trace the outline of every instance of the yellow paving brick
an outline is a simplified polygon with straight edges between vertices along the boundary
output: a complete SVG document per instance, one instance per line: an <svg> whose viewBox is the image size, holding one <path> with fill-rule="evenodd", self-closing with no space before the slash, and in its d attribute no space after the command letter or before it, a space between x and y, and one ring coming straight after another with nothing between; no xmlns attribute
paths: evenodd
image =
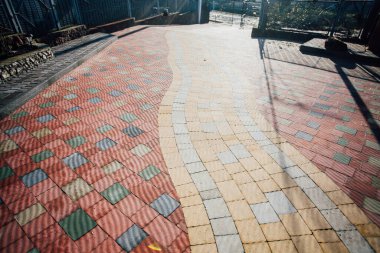
<svg viewBox="0 0 380 253"><path fill-rule="evenodd" d="M215 182L220 182L225 181L233 179L232 178L228 172L224 169L223 170L213 171L215 172L210 172L210 176L214 179Z"/></svg>
<svg viewBox="0 0 380 253"><path fill-rule="evenodd" d="M250 171L250 174L254 181L260 181L268 179L270 179L270 177L268 173L263 169L257 169L259 170Z"/></svg>
<svg viewBox="0 0 380 253"><path fill-rule="evenodd" d="M165 161L169 169L173 168L177 168L185 166L184 165L183 161L179 153L177 151L176 153L164 154Z"/></svg>
<svg viewBox="0 0 380 253"><path fill-rule="evenodd" d="M192 245L207 244L214 243L215 241L211 225L206 225L202 226L191 227L188 229L188 233L191 246Z"/></svg>
<svg viewBox="0 0 380 253"><path fill-rule="evenodd" d="M245 253L271 253L271 252L270 248L268 244L269 243L263 242L259 243L247 244L242 245L244 246Z"/></svg>
<svg viewBox="0 0 380 253"><path fill-rule="evenodd" d="M275 183L275 181L271 179L267 179L262 181L256 182L259 187L262 191L266 193L267 192L279 191L280 190L279 186Z"/></svg>
<svg viewBox="0 0 380 253"><path fill-rule="evenodd" d="M294 206L296 209L300 209L311 208L315 206L303 191L298 187L295 187L293 188L282 189L284 193Z"/></svg>
<svg viewBox="0 0 380 253"><path fill-rule="evenodd" d="M205 209L203 205L195 205L197 206L184 207L183 210L185 218L186 223L188 227L199 226L209 224L209 220Z"/></svg>
<svg viewBox="0 0 380 253"><path fill-rule="evenodd" d="M311 174L320 172L320 171L314 164L310 163L306 163L304 164L299 164L299 167L307 174Z"/></svg>
<svg viewBox="0 0 380 253"><path fill-rule="evenodd" d="M178 195L181 199L182 198L190 196L197 195L198 193L198 191L194 183L190 183L188 184L177 186L175 187Z"/></svg>
<svg viewBox="0 0 380 253"><path fill-rule="evenodd" d="M306 209L298 210L298 211L302 217L305 222L311 230L328 229L332 227L329 224L317 208L312 208L310 209Z"/></svg>
<svg viewBox="0 0 380 253"><path fill-rule="evenodd" d="M243 167L239 164L241 163L231 163L233 164L229 164L225 165L225 169L227 170L230 175L237 173L243 172L245 171Z"/></svg>
<svg viewBox="0 0 380 253"><path fill-rule="evenodd" d="M318 242L326 242L324 243L333 242L337 242L341 240L339 238L335 231L331 230L314 230L313 233L315 237Z"/></svg>
<svg viewBox="0 0 380 253"><path fill-rule="evenodd" d="M250 157L248 158L239 159L239 161L244 168L248 171L256 170L257 169L261 168L261 166L254 157Z"/></svg>
<svg viewBox="0 0 380 253"><path fill-rule="evenodd" d="M336 205L349 204L353 203L352 199L342 191L340 190L336 191L328 192L327 194L328 196Z"/></svg>
<svg viewBox="0 0 380 253"><path fill-rule="evenodd" d="M328 177L322 172L318 172L320 173L309 174L310 178L325 192L327 192L339 190L339 187Z"/></svg>
<svg viewBox="0 0 380 253"><path fill-rule="evenodd" d="M175 186L191 183L192 181L192 180L186 168L182 167L178 167L178 168L169 169L170 178L171 178L174 185Z"/></svg>
<svg viewBox="0 0 380 253"><path fill-rule="evenodd" d="M223 170L224 168L223 164L219 161L211 161L213 162L208 162L204 163L205 166L209 172L217 171L219 170Z"/></svg>
<svg viewBox="0 0 380 253"><path fill-rule="evenodd" d="M269 242L269 245L272 251L272 253L297 253L297 251L292 241L290 240L286 240L282 241L279 241Z"/></svg>
<svg viewBox="0 0 380 253"><path fill-rule="evenodd" d="M201 245L191 246L191 252L194 253L215 253L219 252L217 250L216 244L203 244L205 245Z"/></svg>
<svg viewBox="0 0 380 253"><path fill-rule="evenodd" d="M218 187L219 190L223 196L224 200L228 202L229 201L239 200L244 198L236 183L232 180L228 181L227 181L216 183Z"/></svg>
<svg viewBox="0 0 380 253"><path fill-rule="evenodd" d="M296 154L294 155L290 155L289 158L298 165L305 164L310 162L307 158L300 154Z"/></svg>
<svg viewBox="0 0 380 253"><path fill-rule="evenodd" d="M368 224L370 221L364 212L355 204L348 204L346 205L342 205L338 206L338 207L347 218L355 225L357 225Z"/></svg>
<svg viewBox="0 0 380 253"><path fill-rule="evenodd" d="M272 162L272 163L267 164L263 165L264 170L267 171L268 174L271 174L280 173L284 171L277 163Z"/></svg>
<svg viewBox="0 0 380 253"><path fill-rule="evenodd" d="M250 243L265 241L266 241L266 239L258 223L255 219L247 219L249 220L235 221L235 223L238 231L242 242L243 244Z"/></svg>
<svg viewBox="0 0 380 253"><path fill-rule="evenodd" d="M252 152L253 157L259 162L262 166L268 164L273 163L273 159L268 154L261 150L257 150L259 151Z"/></svg>
<svg viewBox="0 0 380 253"><path fill-rule="evenodd" d="M227 202L227 205L230 212L234 221L249 219L255 218L254 217L253 213L248 203L244 200L239 200L241 201L237 201Z"/></svg>
<svg viewBox="0 0 380 253"><path fill-rule="evenodd" d="M218 159L216 155L212 152L211 153L209 148L203 148L201 149L197 149L197 152L199 156L202 161L202 162L206 162L215 161Z"/></svg>
<svg viewBox="0 0 380 253"><path fill-rule="evenodd" d="M371 246L372 246L375 251L376 252L380 252L380 237L368 237L370 238L366 238Z"/></svg>
<svg viewBox="0 0 380 253"><path fill-rule="evenodd" d="M292 237L292 240L297 249L299 253L323 253L322 249L321 248L315 238L311 235L306 235L302 236Z"/></svg>
<svg viewBox="0 0 380 253"><path fill-rule="evenodd" d="M311 232L308 227L302 219L300 215L297 213L292 213L290 214L280 215L280 218L283 224L288 232L291 236L298 235L302 235L311 234Z"/></svg>
<svg viewBox="0 0 380 253"><path fill-rule="evenodd" d="M285 188L296 187L297 185L295 181L286 173L282 172L284 173L279 173L271 175L272 179L281 187L279 188Z"/></svg>
<svg viewBox="0 0 380 253"><path fill-rule="evenodd" d="M199 205L203 203L201 198L200 195L192 195L194 196L185 197L180 199L181 205L181 206L185 207L188 206Z"/></svg>
<svg viewBox="0 0 380 253"><path fill-rule="evenodd" d="M380 229L376 224L372 223L369 224L356 226L361 234L366 237L380 237Z"/></svg>
<svg viewBox="0 0 380 253"><path fill-rule="evenodd" d="M290 239L289 235L281 222L274 222L276 223L272 223L264 224L260 225L261 228L267 240L267 241L271 241L284 240Z"/></svg>
<svg viewBox="0 0 380 253"><path fill-rule="evenodd" d="M239 187L242 193L249 204L253 204L260 203L268 201L267 200L265 196L257 185L256 183L252 182L251 183L243 184L244 185L239 185Z"/></svg>
<svg viewBox="0 0 380 253"><path fill-rule="evenodd" d="M338 253L336 252L343 253L349 253L349 252L345 245L341 242L336 242L332 243L321 243L320 245L323 250L324 253Z"/></svg>
<svg viewBox="0 0 380 253"><path fill-rule="evenodd" d="M252 178L250 176L247 172L238 172L240 173L232 174L232 176L233 180L239 185L248 183L253 182Z"/></svg>
<svg viewBox="0 0 380 253"><path fill-rule="evenodd" d="M238 133L240 134L236 134L236 135L240 141L248 140L252 138L250 134L248 133Z"/></svg>

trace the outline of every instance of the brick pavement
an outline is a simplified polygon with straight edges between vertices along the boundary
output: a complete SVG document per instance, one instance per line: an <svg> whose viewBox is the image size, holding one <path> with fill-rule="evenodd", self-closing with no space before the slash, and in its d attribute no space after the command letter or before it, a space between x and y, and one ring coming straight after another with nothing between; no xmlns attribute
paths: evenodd
<svg viewBox="0 0 380 253"><path fill-rule="evenodd" d="M77 252L154 252L155 246L169 252L217 252L221 253L258 252L380 252L380 228L376 225L378 208L372 186L356 174L373 175L371 182L376 188L378 145L359 109L354 106L332 60L299 55L294 43L266 42L263 56L261 41L250 39L250 31L222 25L194 25L127 29L116 35L138 31L130 36L123 37L99 54L58 81L0 122L1 176L0 180L1 216L0 249L6 251ZM362 70L349 64L340 65L346 81L350 80L377 121L377 84ZM343 175L356 182L349 187L340 181ZM356 141L363 143L360 150L354 149ZM364 196L363 204L355 196ZM339 138L339 145L331 145ZM326 166L326 160L333 164Z"/></svg>

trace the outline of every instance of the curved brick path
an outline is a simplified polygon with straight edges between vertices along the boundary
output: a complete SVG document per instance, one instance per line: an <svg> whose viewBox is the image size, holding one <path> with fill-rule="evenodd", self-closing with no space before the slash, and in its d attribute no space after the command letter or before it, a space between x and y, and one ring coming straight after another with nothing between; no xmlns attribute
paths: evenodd
<svg viewBox="0 0 380 253"><path fill-rule="evenodd" d="M161 105L159 119L161 147L169 169L169 173L180 197L186 220L192 252L372 252L379 249L379 239L380 231L339 187L276 131L276 125L268 124L265 118L258 111L259 107L254 99L265 86L261 86L266 71L259 56L259 48L256 40L248 39L249 34L224 26L205 26L189 28L168 28L167 36L170 49L169 61L174 73L173 82Z"/></svg>
<svg viewBox="0 0 380 253"><path fill-rule="evenodd" d="M0 167L0 251L27 252L34 249L44 252L151 252L158 246L162 252L322 252L378 252L380 248L380 229L368 217L377 223L379 210L377 189L379 149L376 142L359 113L352 103L337 74L332 73L336 67L330 60L299 55L295 44L250 39L249 31L226 26L205 25L201 26L150 27L118 40L104 51L54 84L0 123ZM347 66L342 68L377 119L376 84L360 69ZM340 149L331 143L339 140ZM264 62L260 57L260 51L265 54ZM310 69L304 64L322 70ZM362 143L361 149L354 143ZM347 163L344 167L336 162Z"/></svg>
<svg viewBox="0 0 380 253"><path fill-rule="evenodd" d="M1 122L0 151L1 158L0 181L0 250L6 252L26 252L33 249L42 252L119 252L123 250L130 252L154 252L149 246L159 246L167 252L186 252L189 245L184 217L160 151L158 138L157 115L160 102L172 79L172 74L167 61L168 48L162 31L154 29L142 31L119 40L104 51L58 81Z"/></svg>

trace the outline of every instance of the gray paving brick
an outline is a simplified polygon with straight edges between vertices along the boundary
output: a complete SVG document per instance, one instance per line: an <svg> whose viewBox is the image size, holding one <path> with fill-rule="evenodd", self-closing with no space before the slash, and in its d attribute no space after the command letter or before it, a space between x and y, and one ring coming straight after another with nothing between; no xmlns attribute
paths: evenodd
<svg viewBox="0 0 380 253"><path fill-rule="evenodd" d="M187 164L191 163L200 162L200 159L197 153L194 149L183 149L178 151L180 152L180 153L184 163Z"/></svg>
<svg viewBox="0 0 380 253"><path fill-rule="evenodd" d="M256 141L266 140L267 138L264 133L260 132L250 132L251 137Z"/></svg>
<svg viewBox="0 0 380 253"><path fill-rule="evenodd" d="M180 205L177 201L167 194L164 194L152 202L150 206L154 209L159 213L165 217L167 217L177 209Z"/></svg>
<svg viewBox="0 0 380 253"><path fill-rule="evenodd" d="M230 214L227 206L223 198L216 198L214 199L206 200L203 202L207 211L207 212L209 219L222 218L222 217L231 216L231 214Z"/></svg>
<svg viewBox="0 0 380 253"><path fill-rule="evenodd" d="M296 178L306 176L306 174L297 166L294 166L284 169L291 178Z"/></svg>
<svg viewBox="0 0 380 253"><path fill-rule="evenodd" d="M204 171L206 171L206 169L202 162L197 162L188 164L185 165L187 169L190 174L199 172Z"/></svg>
<svg viewBox="0 0 380 253"><path fill-rule="evenodd" d="M343 125L336 125L335 129L349 134L354 135L357 133L357 130Z"/></svg>
<svg viewBox="0 0 380 253"><path fill-rule="evenodd" d="M342 153L335 153L333 158L334 160L347 165L350 163L351 159L351 157L346 155Z"/></svg>
<svg viewBox="0 0 380 253"><path fill-rule="evenodd" d="M269 202L277 214L281 215L282 214L287 214L296 212L296 210L282 191L276 191L278 192L274 192L266 193L265 195L267 198Z"/></svg>
<svg viewBox="0 0 380 253"><path fill-rule="evenodd" d="M296 165L287 155L282 152L277 152L279 153L274 153L269 155L278 163L280 167L284 169L288 167L291 167Z"/></svg>
<svg viewBox="0 0 380 253"><path fill-rule="evenodd" d="M218 250L218 253L244 253L244 249L241 242L239 235L228 235L226 236L216 236L216 242Z"/></svg>
<svg viewBox="0 0 380 253"><path fill-rule="evenodd" d="M202 171L202 172L190 174L199 192L200 191L204 191L218 188L209 174L208 171Z"/></svg>
<svg viewBox="0 0 380 253"><path fill-rule="evenodd" d="M201 191L200 194L201 198L204 200L218 198L222 196L218 189L211 189L213 190Z"/></svg>
<svg viewBox="0 0 380 253"><path fill-rule="evenodd" d="M374 253L374 251L369 245L367 242L357 230L351 230L349 231L338 231L337 233L349 251L349 252L354 253Z"/></svg>
<svg viewBox="0 0 380 253"><path fill-rule="evenodd" d="M307 133L302 131L298 131L295 135L296 137L310 142L311 141L313 140L313 136Z"/></svg>
<svg viewBox="0 0 380 253"><path fill-rule="evenodd" d="M251 205L251 208L258 222L261 224L276 222L277 222L280 220L273 208L268 201L264 203L262 203Z"/></svg>
<svg viewBox="0 0 380 253"><path fill-rule="evenodd" d="M335 208L336 209L322 210L321 212L322 214L328 222L329 222L333 229L338 231L345 230L352 230L356 228L350 223L350 222L342 213L339 209Z"/></svg>
<svg viewBox="0 0 380 253"><path fill-rule="evenodd" d="M280 151L277 146L273 145L275 144L269 144L271 145L262 146L262 148L266 153L271 154L280 152Z"/></svg>
<svg viewBox="0 0 380 253"><path fill-rule="evenodd" d="M227 164L234 163L238 162L238 161L235 156L234 156L232 152L228 151L224 151L226 152L222 152L218 154L218 157L223 164Z"/></svg>
<svg viewBox="0 0 380 253"><path fill-rule="evenodd" d="M328 197L319 187L317 187L313 188L303 189L306 194L316 206L319 210L332 209L337 207L335 205Z"/></svg>
<svg viewBox="0 0 380 253"><path fill-rule="evenodd" d="M317 186L316 185L308 176L304 176L302 177L294 178L294 179L299 187L303 189L313 188Z"/></svg>
<svg viewBox="0 0 380 253"><path fill-rule="evenodd" d="M216 236L224 235L228 235L237 234L237 230L234 223L233 219L230 217L225 217L221 218L213 219L210 220L213 231Z"/></svg>
<svg viewBox="0 0 380 253"><path fill-rule="evenodd" d="M308 123L307 121L307 126L313 128L314 129L318 129L320 126L320 124L316 122L310 121Z"/></svg>
<svg viewBox="0 0 380 253"><path fill-rule="evenodd" d="M230 149L235 156L235 157L239 159L251 157L251 155L245 147L245 146L241 144L239 144L235 145L229 146Z"/></svg>

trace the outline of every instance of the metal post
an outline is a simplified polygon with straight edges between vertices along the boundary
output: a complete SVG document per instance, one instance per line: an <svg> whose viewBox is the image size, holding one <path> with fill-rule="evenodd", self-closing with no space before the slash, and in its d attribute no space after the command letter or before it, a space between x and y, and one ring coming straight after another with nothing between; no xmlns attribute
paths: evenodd
<svg viewBox="0 0 380 253"><path fill-rule="evenodd" d="M128 13L129 17L132 18L132 11L131 4L131 0L129 0L127 1Z"/></svg>
<svg viewBox="0 0 380 253"><path fill-rule="evenodd" d="M23 29L22 28L15 12L11 1L7 0L5 0L5 5L9 15L10 15L13 26L13 27L17 33L23 33Z"/></svg>
<svg viewBox="0 0 380 253"><path fill-rule="evenodd" d="M201 14L202 10L202 0L198 0L198 24L202 23L201 22L201 16L202 12Z"/></svg>
<svg viewBox="0 0 380 253"><path fill-rule="evenodd" d="M50 4L52 12L52 16L57 29L60 30L61 28L60 22L59 19L58 14L55 7L56 4L55 4L54 0L50 0Z"/></svg>
<svg viewBox="0 0 380 253"><path fill-rule="evenodd" d="M177 0L175 0L175 11L178 12L178 7Z"/></svg>

